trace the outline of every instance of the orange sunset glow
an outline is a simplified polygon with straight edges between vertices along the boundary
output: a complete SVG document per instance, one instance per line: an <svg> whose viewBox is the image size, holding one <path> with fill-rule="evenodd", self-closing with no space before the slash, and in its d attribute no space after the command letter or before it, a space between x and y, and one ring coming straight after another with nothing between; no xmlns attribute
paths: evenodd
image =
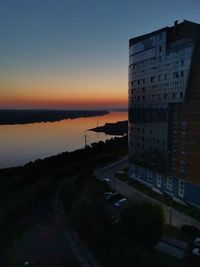
<svg viewBox="0 0 200 267"><path fill-rule="evenodd" d="M2 81L2 85L0 101L0 107L5 108L59 108L63 109L68 108L102 108L123 107L127 107L127 98L126 81L112 78L111 80L105 79L104 81L91 79L91 81L83 80L62 80L50 75L44 80L25 80L19 79L9 80L9 79Z"/></svg>

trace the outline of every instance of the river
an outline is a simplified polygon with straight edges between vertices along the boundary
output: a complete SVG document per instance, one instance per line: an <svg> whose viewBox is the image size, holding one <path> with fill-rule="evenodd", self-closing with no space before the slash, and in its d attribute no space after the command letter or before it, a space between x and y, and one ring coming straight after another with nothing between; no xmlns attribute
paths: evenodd
<svg viewBox="0 0 200 267"><path fill-rule="evenodd" d="M84 147L85 143L85 131L91 128L104 125L106 123L127 120L128 116L127 112L112 112L103 116L88 117L86 118L68 119L55 122L36 123L20 125L0 125L0 168L10 167L14 166L23 165L28 162L39 158L43 158L66 151L72 151ZM103 141L112 138L113 136L102 133L98 133L90 131L86 131L86 140L88 144L102 140Z"/></svg>

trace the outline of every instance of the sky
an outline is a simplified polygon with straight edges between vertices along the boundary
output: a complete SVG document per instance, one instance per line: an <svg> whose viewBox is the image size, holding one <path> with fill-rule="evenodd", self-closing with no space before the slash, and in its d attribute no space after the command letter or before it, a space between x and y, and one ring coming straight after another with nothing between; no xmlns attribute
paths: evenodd
<svg viewBox="0 0 200 267"><path fill-rule="evenodd" d="M74 0L0 0L0 108L41 108L72 109L81 108L86 109L126 107L128 95L128 39L153 31L166 26L172 26L175 20L181 21L185 19L200 23L200 0L194 0Z"/></svg>

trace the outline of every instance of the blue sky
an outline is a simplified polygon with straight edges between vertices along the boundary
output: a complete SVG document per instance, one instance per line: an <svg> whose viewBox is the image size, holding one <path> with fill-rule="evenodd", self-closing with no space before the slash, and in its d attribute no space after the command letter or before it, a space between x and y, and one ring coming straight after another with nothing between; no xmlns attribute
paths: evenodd
<svg viewBox="0 0 200 267"><path fill-rule="evenodd" d="M90 94L92 87L90 83L93 83L94 97L100 98L101 90L106 94L109 90L119 98L127 95L128 40L135 36L144 34L166 26L172 26L175 20L181 21L185 19L200 23L200 0L194 0L154 0L150 1L144 0L71 0L0 0L0 32L1 36L0 49L0 99L4 97L4 103L0 101L0 106L12 107L12 103L17 103L17 107L20 107L20 102L23 97L22 106L26 107L25 102L30 103L30 98L34 98L39 91L43 100L39 105L44 102L44 97L49 88L50 96L52 91L56 89L60 97L71 99L73 93L82 95L84 91ZM8 100L13 97L17 98L15 102Z"/></svg>

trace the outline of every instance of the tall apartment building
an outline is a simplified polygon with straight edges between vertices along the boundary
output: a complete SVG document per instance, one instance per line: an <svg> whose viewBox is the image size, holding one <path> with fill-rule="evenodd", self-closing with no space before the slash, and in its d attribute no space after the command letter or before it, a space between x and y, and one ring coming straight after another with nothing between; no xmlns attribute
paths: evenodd
<svg viewBox="0 0 200 267"><path fill-rule="evenodd" d="M173 27L166 27L153 32L129 40L129 150L130 176L135 179L151 187L158 192L164 192L172 196L175 200L188 203L200 207L200 24L195 23L184 20L180 25L176 20Z"/></svg>

